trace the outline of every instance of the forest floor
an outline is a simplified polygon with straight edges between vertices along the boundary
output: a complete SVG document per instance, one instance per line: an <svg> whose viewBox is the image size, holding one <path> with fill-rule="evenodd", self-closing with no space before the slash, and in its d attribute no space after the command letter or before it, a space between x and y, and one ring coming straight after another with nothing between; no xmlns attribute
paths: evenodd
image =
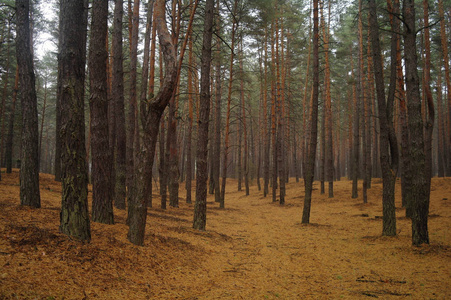
<svg viewBox="0 0 451 300"><path fill-rule="evenodd" d="M184 203L184 183L180 190L180 207L163 210L156 208L149 209L144 247L134 246L127 241L126 211L115 211L115 226L91 223L92 241L85 245L58 232L61 185L53 181L53 175L40 174L42 209L33 209L19 206L19 178L16 170L11 174L2 173L0 185L0 299L263 299L451 299L451 178L433 179L429 220L430 245L415 247L411 245L411 222L404 217L406 211L400 207L400 187L397 185L397 237L382 237L381 181L373 178L373 185L369 192L369 204L363 204L361 199L351 199L351 182L346 180L334 182L335 196L332 200L318 192L319 184L315 182L310 225L301 224L304 191L303 184L291 179L287 187L286 205L271 202L271 197L264 198L255 185L251 187L250 196L237 191L237 181L229 180L224 209L219 209L212 196L208 197L207 230L203 232L192 229L193 205ZM154 203L159 204L159 197L155 195Z"/></svg>

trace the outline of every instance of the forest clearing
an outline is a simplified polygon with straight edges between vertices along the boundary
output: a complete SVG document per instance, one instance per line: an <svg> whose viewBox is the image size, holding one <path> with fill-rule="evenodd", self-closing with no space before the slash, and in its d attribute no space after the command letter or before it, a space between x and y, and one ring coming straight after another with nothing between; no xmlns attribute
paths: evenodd
<svg viewBox="0 0 451 300"><path fill-rule="evenodd" d="M411 244L411 221L405 218L405 210L400 207L400 185L398 180L396 191L397 237L381 237L382 218L382 185L380 179L373 179L372 188L368 190L368 203L364 205L360 199L351 199L351 180L335 181L335 199L320 194L318 187L319 182L315 181L310 224L301 224L304 186L293 179L287 184L286 204L282 206L266 197L252 184L250 196L236 190L236 182L231 178L226 193L225 209L219 209L212 195L208 196L207 231L192 230L193 204L185 204L184 191L180 190L180 208L152 208L148 210L146 235L143 247L133 245L127 239L126 214L124 210L114 210L116 224L110 225L91 222L92 238L90 243L82 243L58 232L61 202L61 185L53 180L53 175L42 174L40 179L42 210L19 205L19 184L18 171L14 169L12 174L5 174L0 184L0 299L352 299L356 298L411 299L449 299L451 295L451 178L432 178L429 220L430 243L416 247ZM91 185L89 196L91 204Z"/></svg>

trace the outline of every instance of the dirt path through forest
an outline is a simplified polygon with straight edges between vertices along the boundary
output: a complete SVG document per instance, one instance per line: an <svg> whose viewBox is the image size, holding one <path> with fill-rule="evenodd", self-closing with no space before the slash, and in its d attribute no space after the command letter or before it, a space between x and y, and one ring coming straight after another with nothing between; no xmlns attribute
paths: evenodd
<svg viewBox="0 0 451 300"><path fill-rule="evenodd" d="M244 196L243 192L229 191L227 199L227 210L219 212L216 208L209 214L208 229L232 237L231 241L215 249L204 264L207 280L200 284L195 296L201 299L247 299L256 298L267 299L343 298L375 297L414 298L420 293L429 298L444 299L451 296L451 288L440 285L451 280L451 255L449 245L450 214L448 209L446 216L435 214L446 212L441 208L436 209L437 204L449 203L438 195L434 195L430 221L432 240L439 235L440 243L435 242L424 249L417 249L410 246L410 222L402 217L404 210L398 209L398 237L381 237L381 208L377 200L380 195L380 184L375 184L370 193L370 204L361 204L359 199L350 199L350 182L336 183L335 199L329 199L324 195L315 195L312 211L312 225L300 225L302 210L302 186L293 182L288 186L287 203L284 207L260 196ZM254 187L250 195L260 194Z"/></svg>
<svg viewBox="0 0 451 300"><path fill-rule="evenodd" d="M412 248L410 237L410 221L404 218L405 210L400 208L399 185L397 189L397 237L381 237L381 183L376 178L369 193L369 204L363 204L360 199L351 199L351 181L335 182L335 196L332 200L319 193L319 186L315 184L310 225L301 224L304 187L293 180L287 186L286 204L281 206L252 186L249 196L236 190L236 181L229 180L226 196L226 209L219 209L212 196L208 197L207 230L203 232L192 229L193 205L184 203L183 185L180 191L180 207L164 210L153 208L149 210L145 247L130 245L126 238L125 211L115 211L116 225L92 224L92 241L88 244L79 244L58 232L61 187L48 175L41 175L42 209L35 210L18 206L18 175L3 175L0 184L0 299L262 299L451 299L451 179L433 179L429 225L431 244ZM155 197L153 202L158 206L159 198Z"/></svg>

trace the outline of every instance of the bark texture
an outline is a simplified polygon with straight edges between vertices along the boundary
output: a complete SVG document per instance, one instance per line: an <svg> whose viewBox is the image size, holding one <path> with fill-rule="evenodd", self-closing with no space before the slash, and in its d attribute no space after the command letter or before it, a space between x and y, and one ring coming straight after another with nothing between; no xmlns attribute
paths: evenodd
<svg viewBox="0 0 451 300"><path fill-rule="evenodd" d="M61 63L60 75L61 79L61 129L60 133L61 145L61 169L62 191L62 208L60 218L60 229L63 233L84 241L90 241L91 237L87 197L88 191L87 187L88 181L86 159L84 113L84 87L86 55L87 2L87 0L62 0L60 13L61 23L61 42L59 55Z"/></svg>
<svg viewBox="0 0 451 300"><path fill-rule="evenodd" d="M113 24L112 50L113 54L112 77L112 98L115 114L115 129L116 135L115 144L115 179L114 206L119 209L126 209L126 134L125 121L124 98L124 83L123 60L123 54L122 49L123 45L122 36L123 12L123 0L116 0L115 4Z"/></svg>
<svg viewBox="0 0 451 300"><path fill-rule="evenodd" d="M202 53L201 70L200 113L199 111L198 132L197 157L196 182L196 200L194 210L194 214L193 229L205 230L206 226L206 204L207 190L208 168L207 162L208 154L208 138L210 107L210 100L211 96L210 91L210 78L211 56L211 49L213 25L214 7L214 0L206 0Z"/></svg>
<svg viewBox="0 0 451 300"><path fill-rule="evenodd" d="M92 8L92 17L89 56L90 88L91 95L89 103L91 120L90 124L91 136L92 178L93 191L92 200L92 221L107 224L113 224L114 220L112 194L112 166L111 161L112 157L109 145L108 106L107 83L107 64L108 54L106 46L108 11L108 5L107 1L94 1Z"/></svg>
<svg viewBox="0 0 451 300"><path fill-rule="evenodd" d="M37 104L37 99L35 87L35 78L30 40L31 33L30 32L29 15L30 5L29 0L16 0L16 49L17 63L19 71L19 93L21 101L22 111L22 135L21 154L20 183L20 204L38 208L41 206L39 185L39 164L38 141L38 127Z"/></svg>
<svg viewBox="0 0 451 300"><path fill-rule="evenodd" d="M408 190L408 198L411 202L412 212L412 245L420 245L424 243L429 243L428 228L429 199L428 190L428 182L425 176L425 159L424 146L423 123L421 112L421 98L420 94L417 58L415 19L415 8L413 0L404 0L403 4L404 26L404 51L406 75L406 94L408 101L407 105L409 136L409 156L411 163L410 171L416 173L412 173L411 180Z"/></svg>

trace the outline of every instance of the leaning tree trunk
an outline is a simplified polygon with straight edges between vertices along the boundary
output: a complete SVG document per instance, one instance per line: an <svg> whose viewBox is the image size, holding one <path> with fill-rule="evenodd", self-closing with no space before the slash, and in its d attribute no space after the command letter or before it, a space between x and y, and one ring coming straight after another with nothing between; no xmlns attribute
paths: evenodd
<svg viewBox="0 0 451 300"><path fill-rule="evenodd" d="M20 204L38 208L41 206L39 183L39 165L38 142L38 127L37 104L37 99L35 87L35 77L30 43L29 4L29 0L16 0L16 16L17 20L16 33L16 44L17 66L19 70L19 93L21 101L22 111L22 134L21 157L20 180Z"/></svg>

